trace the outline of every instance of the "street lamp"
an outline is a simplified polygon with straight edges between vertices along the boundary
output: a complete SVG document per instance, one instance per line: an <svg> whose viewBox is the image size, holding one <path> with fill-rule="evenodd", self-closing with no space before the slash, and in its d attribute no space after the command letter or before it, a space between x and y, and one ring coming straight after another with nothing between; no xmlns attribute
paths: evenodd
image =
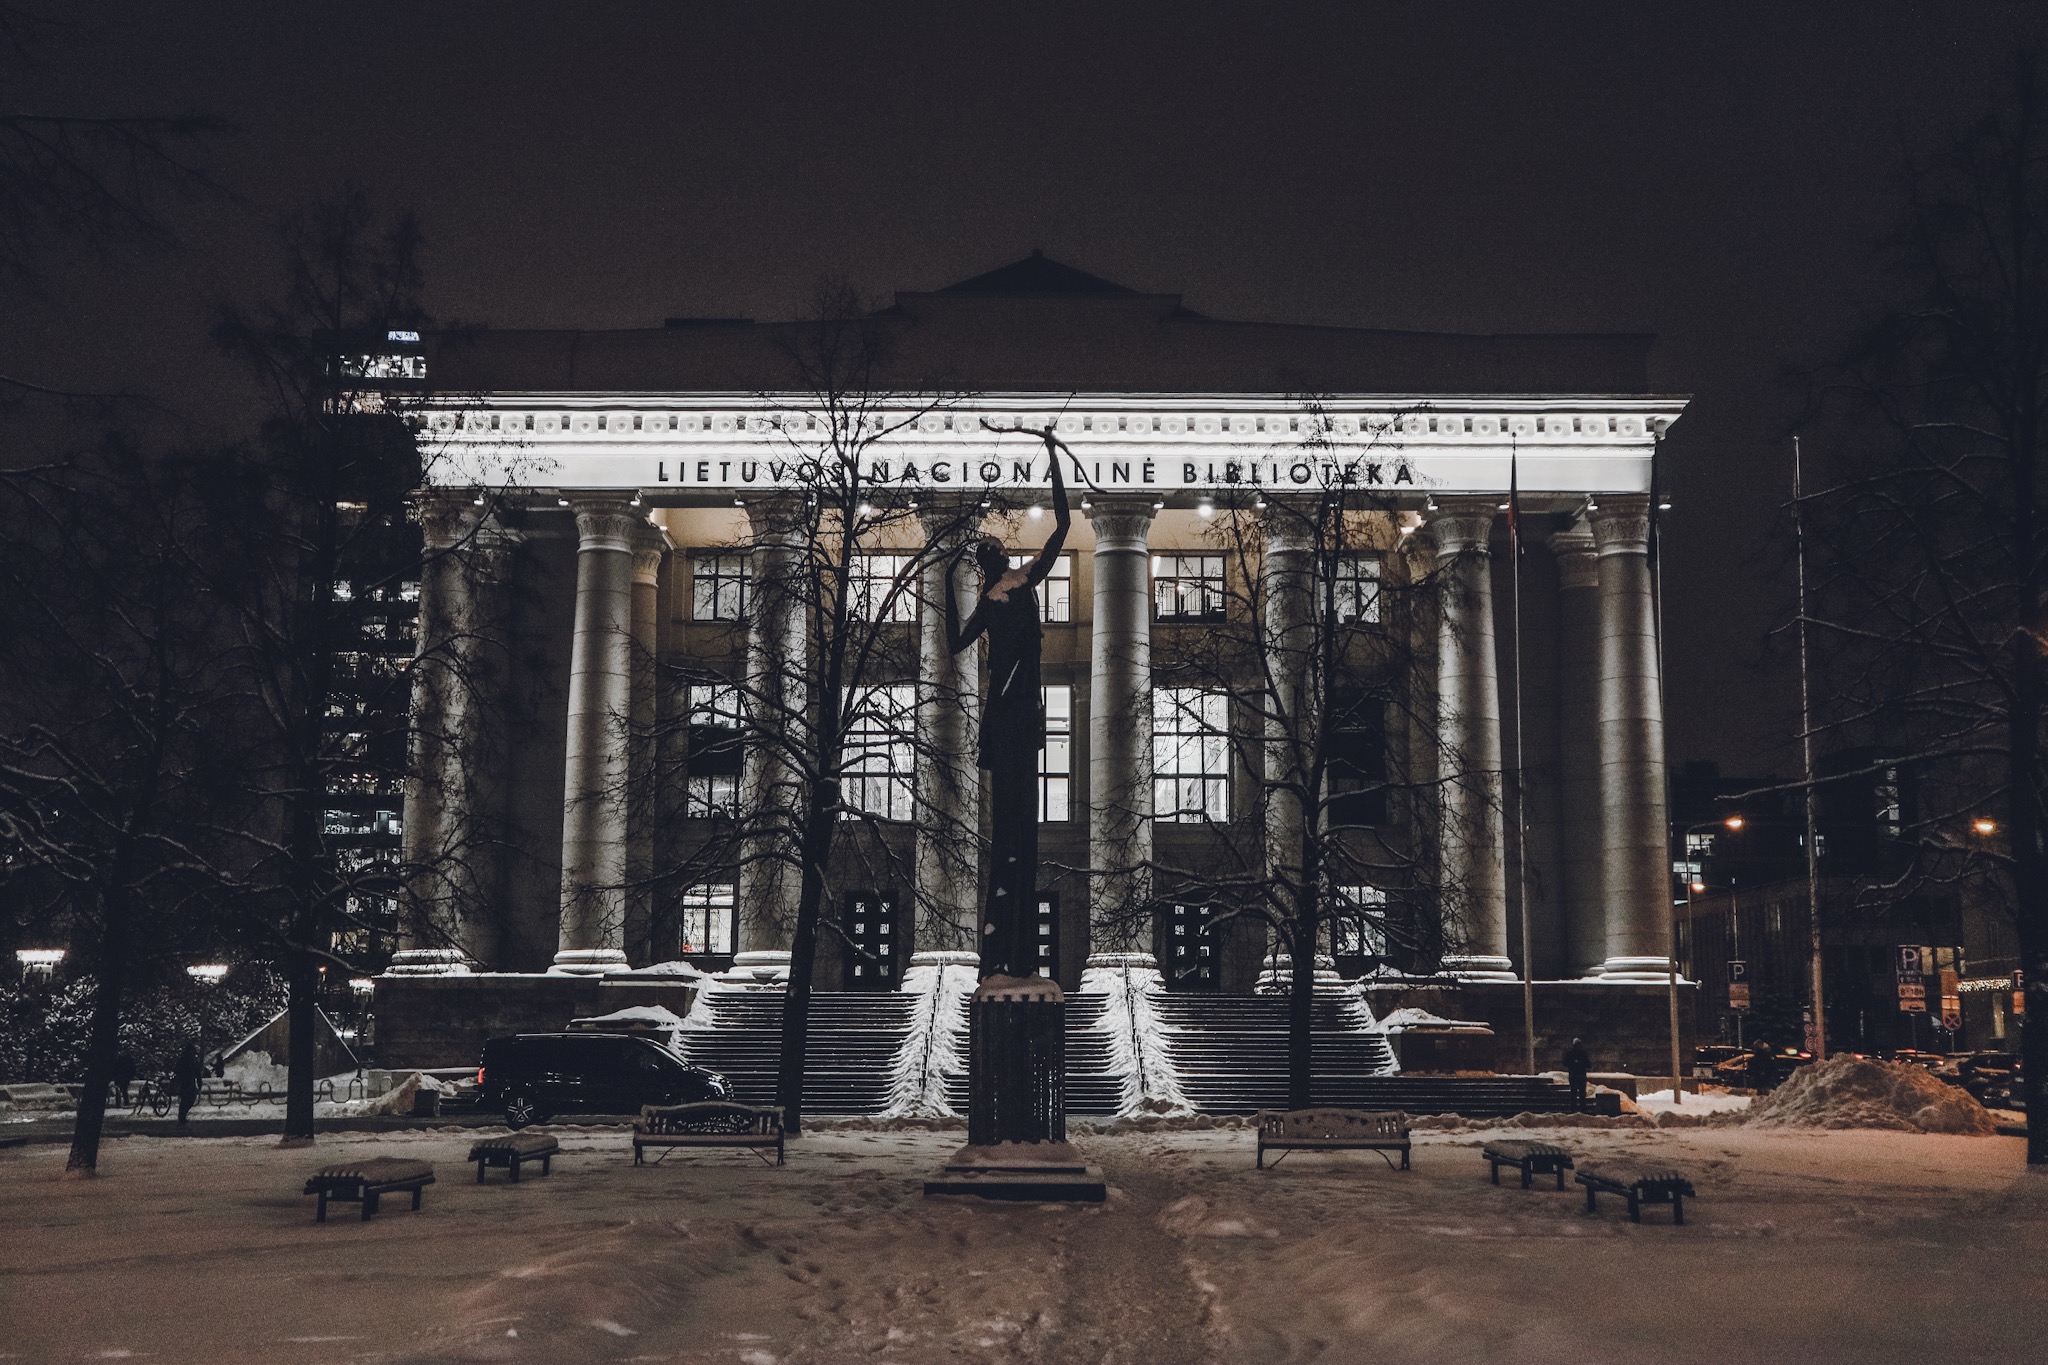
<svg viewBox="0 0 2048 1365"><path fill-rule="evenodd" d="M1675 912L1672 918L1668 963L1667 990L1674 1106L1682 1105L1682 1064L1678 989L1679 915ZM1689 920L1692 895L1705 891L1705 883L1692 871L1690 840L1695 832L1718 825L1732 832L1739 832L1747 823L1742 815L1734 813L1720 819L1700 822L1687 826L1682 832L1681 843L1686 869L1686 895L1682 904Z"/></svg>
<svg viewBox="0 0 2048 1365"><path fill-rule="evenodd" d="M1978 817L1971 822L1971 829L1976 835L1987 838L1997 833L1998 825L1994 820L1984 817Z"/></svg>

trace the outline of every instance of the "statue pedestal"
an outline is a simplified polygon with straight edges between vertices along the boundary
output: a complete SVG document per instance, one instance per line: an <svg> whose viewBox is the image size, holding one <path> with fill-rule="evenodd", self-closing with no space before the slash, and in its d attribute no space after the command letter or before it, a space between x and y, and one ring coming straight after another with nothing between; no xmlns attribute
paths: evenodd
<svg viewBox="0 0 2048 1365"><path fill-rule="evenodd" d="M1051 979L993 976L981 982L970 1002L969 1142L949 1160L939 1177L926 1181L927 1196L963 1194L998 1200L1103 1202L1107 1193L1101 1170L1088 1166L1066 1138L1064 1116L1064 997Z"/></svg>

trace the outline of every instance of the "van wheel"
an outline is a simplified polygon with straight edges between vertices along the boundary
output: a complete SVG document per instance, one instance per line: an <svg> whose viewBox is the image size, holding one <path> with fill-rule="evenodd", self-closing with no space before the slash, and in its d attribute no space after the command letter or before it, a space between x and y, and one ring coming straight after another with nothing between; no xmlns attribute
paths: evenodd
<svg viewBox="0 0 2048 1365"><path fill-rule="evenodd" d="M531 1097L524 1095L516 1095L507 1100L504 1117L509 1128L517 1130L543 1120L545 1116Z"/></svg>

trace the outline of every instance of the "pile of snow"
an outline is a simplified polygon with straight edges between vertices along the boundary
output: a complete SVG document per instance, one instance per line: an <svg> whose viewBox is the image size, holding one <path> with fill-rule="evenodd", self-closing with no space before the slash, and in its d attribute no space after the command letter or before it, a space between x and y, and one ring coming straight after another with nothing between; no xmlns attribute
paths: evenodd
<svg viewBox="0 0 2048 1365"><path fill-rule="evenodd" d="M1389 1034L1398 1034L1413 1029L1466 1030L1480 1031L1490 1029L1484 1022L1475 1021L1449 1020L1418 1007L1404 1007L1387 1014L1380 1022L1382 1029Z"/></svg>
<svg viewBox="0 0 2048 1365"><path fill-rule="evenodd" d="M653 964L644 967L607 971L607 977L676 978L709 978L712 974L685 960L677 959Z"/></svg>
<svg viewBox="0 0 2048 1365"><path fill-rule="evenodd" d="M289 1079L288 1067L276 1063L267 1051L252 1049L233 1056L223 1067L223 1078L237 1083L242 1094L280 1094L286 1090Z"/></svg>
<svg viewBox="0 0 2048 1365"><path fill-rule="evenodd" d="M1994 1118L1966 1091L1943 1083L1918 1066L1843 1055L1803 1068L1750 1108L1747 1123L1767 1127L1857 1128L1986 1136L1995 1133Z"/></svg>
<svg viewBox="0 0 2048 1365"><path fill-rule="evenodd" d="M660 1005L627 1007L605 1015L574 1018L570 1022L571 1029L603 1031L673 1030L682 1027L684 1021L682 1017Z"/></svg>

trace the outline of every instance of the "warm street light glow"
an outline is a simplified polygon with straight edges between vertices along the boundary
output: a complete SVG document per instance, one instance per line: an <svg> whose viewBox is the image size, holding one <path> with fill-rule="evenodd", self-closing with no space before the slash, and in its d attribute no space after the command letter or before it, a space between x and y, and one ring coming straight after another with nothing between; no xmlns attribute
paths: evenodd
<svg viewBox="0 0 2048 1365"><path fill-rule="evenodd" d="M1745 825L1744 817L1738 814L1727 817L1723 823L1730 831L1740 831Z"/></svg>
<svg viewBox="0 0 2048 1365"><path fill-rule="evenodd" d="M1971 829L1979 836L1987 837L1995 833L1998 827L1995 821L1981 817L1972 821Z"/></svg>
<svg viewBox="0 0 2048 1365"><path fill-rule="evenodd" d="M1703 893L1706 889L1704 882L1696 880L1690 884L1692 892L1697 893Z"/></svg>

